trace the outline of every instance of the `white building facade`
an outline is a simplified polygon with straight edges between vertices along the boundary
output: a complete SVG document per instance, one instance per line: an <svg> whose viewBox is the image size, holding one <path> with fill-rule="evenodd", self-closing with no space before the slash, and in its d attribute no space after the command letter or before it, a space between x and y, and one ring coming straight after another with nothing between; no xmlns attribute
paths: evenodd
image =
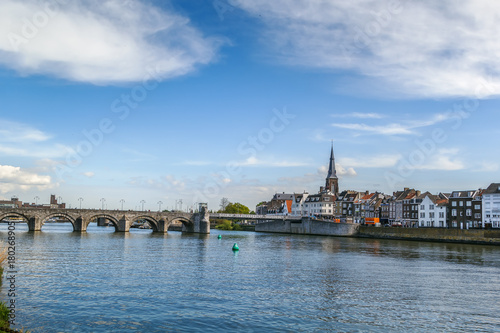
<svg viewBox="0 0 500 333"><path fill-rule="evenodd" d="M427 193L421 196L423 197L418 209L419 223L419 227L426 227L443 228L447 227L447 203L438 197Z"/></svg>
<svg viewBox="0 0 500 333"><path fill-rule="evenodd" d="M500 228L500 183L493 183L483 192L482 201L482 210L483 220L482 227L489 226L493 228Z"/></svg>

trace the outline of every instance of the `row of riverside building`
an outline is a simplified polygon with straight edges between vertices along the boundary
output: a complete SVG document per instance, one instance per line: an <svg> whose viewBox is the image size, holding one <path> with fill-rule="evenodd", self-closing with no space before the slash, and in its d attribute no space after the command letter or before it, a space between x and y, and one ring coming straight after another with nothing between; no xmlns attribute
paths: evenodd
<svg viewBox="0 0 500 333"><path fill-rule="evenodd" d="M282 215L305 216L337 222L354 223L400 227L423 227L467 229L476 228L500 228L500 183L492 183L485 189L468 190L434 194L413 189L405 188L390 195L377 192L339 191L338 178L336 174L334 155L332 146L326 183L317 194L301 193L276 193L270 201L261 203L256 208L256 213L264 215Z"/></svg>

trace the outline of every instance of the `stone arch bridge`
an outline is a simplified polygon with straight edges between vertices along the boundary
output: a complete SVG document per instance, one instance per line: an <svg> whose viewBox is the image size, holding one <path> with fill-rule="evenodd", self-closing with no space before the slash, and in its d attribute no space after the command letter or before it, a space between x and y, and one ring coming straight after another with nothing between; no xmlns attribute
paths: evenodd
<svg viewBox="0 0 500 333"><path fill-rule="evenodd" d="M30 231L40 231L44 223L53 218L62 218L72 223L74 232L86 232L88 225L92 222L100 218L106 219L114 225L115 231L122 232L128 232L131 226L134 221L143 220L148 221L154 232L167 233L169 226L175 222L181 222L183 225L182 231L196 233L210 233L210 225L208 212L204 209L199 213L169 212L131 211L109 210L79 209L28 208L0 208L0 221L7 218L13 218L22 219L27 222Z"/></svg>

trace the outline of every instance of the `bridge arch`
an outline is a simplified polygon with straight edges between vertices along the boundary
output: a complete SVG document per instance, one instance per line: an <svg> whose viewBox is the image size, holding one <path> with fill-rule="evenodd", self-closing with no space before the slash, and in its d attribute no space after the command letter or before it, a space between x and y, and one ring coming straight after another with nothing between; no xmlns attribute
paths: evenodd
<svg viewBox="0 0 500 333"><path fill-rule="evenodd" d="M119 222L117 218L111 215L104 213L98 213L90 215L84 219L84 229L82 230L87 230L88 225L93 221L98 219L99 218L104 218L111 222L113 225L115 229L115 231L119 231Z"/></svg>
<svg viewBox="0 0 500 333"><path fill-rule="evenodd" d="M169 221L169 225L167 227L176 222L181 222L185 228L188 232L192 232L194 227L194 225L193 221L186 217L182 216L178 216L178 217L171 218Z"/></svg>
<svg viewBox="0 0 500 333"><path fill-rule="evenodd" d="M4 220L3 219L12 217L15 218L22 218L25 222L29 222L29 218L23 214L16 212L3 212L5 213L0 213L0 221Z"/></svg>
<svg viewBox="0 0 500 333"><path fill-rule="evenodd" d="M42 228L43 228L43 224L49 220L49 219L59 217L57 218L62 218L66 219L71 223L73 227L73 232L76 228L75 227L75 218L67 214L59 212L55 212L47 215L42 218L41 219Z"/></svg>
<svg viewBox="0 0 500 333"><path fill-rule="evenodd" d="M159 221L154 218L150 216L146 215L136 215L138 216L134 216L131 220L132 223L135 222L139 220L146 220L150 225L153 231L154 232L158 232L159 228L158 230Z"/></svg>

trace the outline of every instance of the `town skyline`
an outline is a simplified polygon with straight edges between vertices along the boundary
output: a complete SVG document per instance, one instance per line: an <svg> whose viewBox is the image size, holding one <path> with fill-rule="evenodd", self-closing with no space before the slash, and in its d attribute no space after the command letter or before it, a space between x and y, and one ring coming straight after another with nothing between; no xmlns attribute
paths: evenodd
<svg viewBox="0 0 500 333"><path fill-rule="evenodd" d="M495 18L500 9L486 2L465 1L459 9L451 0L439 6L431 2L378 2L322 3L245 1L241 0L205 2L197 5L179 1L104 1L102 9L88 1L7 2L0 4L0 33L6 37L0 41L0 74L2 78L0 128L0 200L15 196L27 202L56 193L68 204L91 208L99 208L103 197L110 208L135 208L144 200L146 209L157 210L159 200L169 210L182 198L184 207L205 201L214 210L223 196L251 207L279 192L313 192L323 184L328 167L328 153L333 138L340 189L389 193L408 187L436 193L483 188L497 181L500 164L499 132L499 62L496 56L498 35Z"/></svg>

